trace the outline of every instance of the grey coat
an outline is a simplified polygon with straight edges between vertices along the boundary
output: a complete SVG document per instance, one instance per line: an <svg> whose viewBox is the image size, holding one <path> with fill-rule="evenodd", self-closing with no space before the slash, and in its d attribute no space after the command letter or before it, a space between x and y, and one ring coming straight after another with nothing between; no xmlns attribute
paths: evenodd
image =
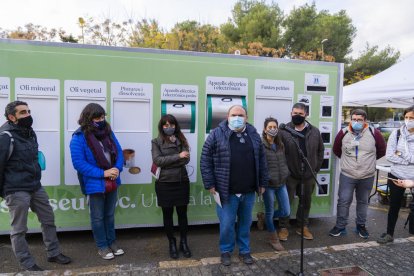
<svg viewBox="0 0 414 276"><path fill-rule="evenodd" d="M157 166L161 168L160 175L158 181L161 182L179 182L184 180L188 182L188 176L187 171L185 165L189 163L190 158L180 158L179 153L183 151L189 151L189 149L183 146L178 138L175 143L165 142L161 137L157 137L151 141L152 143L152 160Z"/></svg>
<svg viewBox="0 0 414 276"><path fill-rule="evenodd" d="M269 182L268 186L272 188L277 188L285 184L288 177L290 173L288 168L284 149L279 147L276 151L272 149L270 144L266 139L262 139L265 150L266 157L269 174Z"/></svg>

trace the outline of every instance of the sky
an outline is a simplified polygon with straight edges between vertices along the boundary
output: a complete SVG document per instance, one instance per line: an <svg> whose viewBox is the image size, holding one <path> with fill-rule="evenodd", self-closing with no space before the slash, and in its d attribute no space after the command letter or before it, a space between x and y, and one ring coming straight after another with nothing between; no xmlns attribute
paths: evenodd
<svg viewBox="0 0 414 276"><path fill-rule="evenodd" d="M62 27L68 33L72 33L75 37L81 34L77 22L79 17L93 17L101 20L107 18L119 22L132 18L138 20L145 18L156 19L164 30L170 30L176 23L186 20L195 20L203 24L210 24L219 26L231 17L231 12L236 0L0 0L0 28L12 30L29 23L41 25L50 29ZM353 24L358 30L352 46L352 56L357 57L365 48L367 42L371 45L378 45L380 49L384 49L388 45L401 52L401 59L414 54L414 23L413 14L414 10L412 0L281 0L274 0L287 15L293 8L314 2L318 10L327 10L332 14L344 9L351 18ZM266 0L267 4L272 2Z"/></svg>

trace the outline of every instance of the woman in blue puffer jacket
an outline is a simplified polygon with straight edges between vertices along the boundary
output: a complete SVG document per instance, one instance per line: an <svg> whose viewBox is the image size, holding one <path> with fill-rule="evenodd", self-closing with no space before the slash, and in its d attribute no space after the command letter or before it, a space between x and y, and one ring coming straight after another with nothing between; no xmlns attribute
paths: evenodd
<svg viewBox="0 0 414 276"><path fill-rule="evenodd" d="M122 150L110 126L105 119L105 110L98 104L94 103L90 103L82 111L78 122L81 127L73 134L70 146L71 155L73 166L77 171L82 186L82 190L89 198L91 225L95 241L98 248L98 254L105 260L113 259L117 255L125 254L123 250L117 246L115 234L115 223L114 216L117 199L117 190L121 183L119 175L122 170L123 164L123 155Z"/></svg>

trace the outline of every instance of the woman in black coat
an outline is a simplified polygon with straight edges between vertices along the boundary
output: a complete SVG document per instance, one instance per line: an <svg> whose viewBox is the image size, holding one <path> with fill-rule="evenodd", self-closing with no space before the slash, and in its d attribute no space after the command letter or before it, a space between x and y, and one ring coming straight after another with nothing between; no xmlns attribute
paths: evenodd
<svg viewBox="0 0 414 276"><path fill-rule="evenodd" d="M177 214L180 233L180 250L186 258L191 257L191 252L188 246L187 241L188 224L187 215L187 208L189 201L189 179L185 165L189 163L190 159L189 148L188 142L183 134L177 121L173 115L168 114L162 116L158 124L158 137L152 140L152 156L153 162L160 170L159 176L155 183L155 189L157 196L158 204L162 209L164 226L169 242L169 253L171 258L178 259L178 253L176 245L176 240L174 236L173 212L175 205Z"/></svg>

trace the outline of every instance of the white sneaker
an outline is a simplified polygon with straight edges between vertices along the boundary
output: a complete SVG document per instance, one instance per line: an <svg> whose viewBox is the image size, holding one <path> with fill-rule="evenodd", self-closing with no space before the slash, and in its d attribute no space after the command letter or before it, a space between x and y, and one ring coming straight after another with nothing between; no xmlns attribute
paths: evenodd
<svg viewBox="0 0 414 276"><path fill-rule="evenodd" d="M123 255L125 253L123 249L119 248L115 242L113 242L110 246L110 248L115 256Z"/></svg>
<svg viewBox="0 0 414 276"><path fill-rule="evenodd" d="M103 248L105 249L99 249L98 253L103 259L108 260L113 259L114 257L114 255L112 251L108 248Z"/></svg>

